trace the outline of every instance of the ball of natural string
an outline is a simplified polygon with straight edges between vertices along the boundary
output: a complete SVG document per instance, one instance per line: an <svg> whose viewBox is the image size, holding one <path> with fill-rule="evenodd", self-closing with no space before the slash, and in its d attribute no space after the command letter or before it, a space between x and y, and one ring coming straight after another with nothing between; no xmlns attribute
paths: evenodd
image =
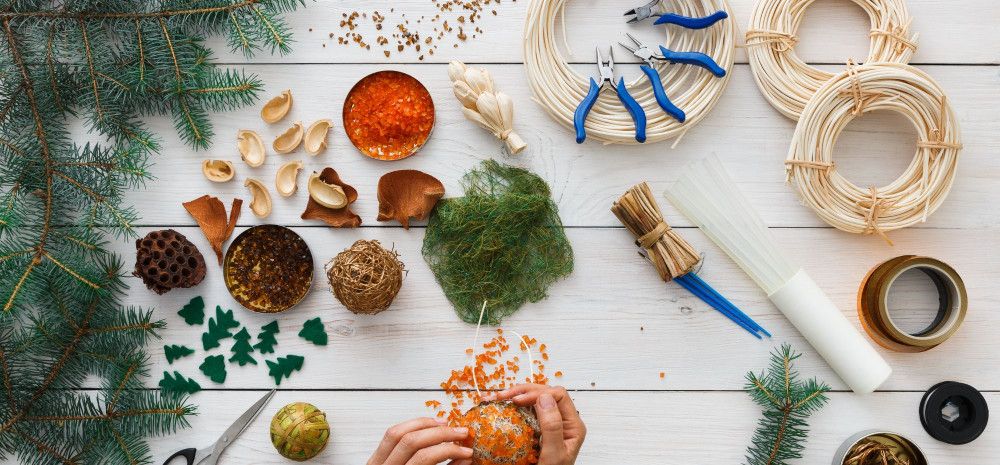
<svg viewBox="0 0 1000 465"><path fill-rule="evenodd" d="M806 10L815 0L758 0L752 13L745 39L748 58L754 78L760 90L773 107L791 119L796 120L819 87L836 75L806 64L795 53L794 48L798 41L798 31ZM908 12L905 0L852 0L866 12L870 20L870 48L865 63L884 62L907 63L917 47L917 35L909 32L911 17Z"/></svg>
<svg viewBox="0 0 1000 465"><path fill-rule="evenodd" d="M274 415L270 427L270 435L272 443L281 455L292 460L301 461L311 459L317 455L326 447L330 433L330 427L325 414L313 405L302 402L296 402L285 406Z"/></svg>
<svg viewBox="0 0 1000 465"><path fill-rule="evenodd" d="M400 290L405 269L404 264L398 259L399 253L393 250L385 250L377 240L359 240L336 256L326 267L327 274L333 293L340 302L351 311L358 314L376 314L388 308Z"/></svg>
<svg viewBox="0 0 1000 465"><path fill-rule="evenodd" d="M524 31L524 54L528 80L536 101L559 123L568 128L573 128L574 112L589 90L589 77L597 73L592 49L583 50L589 64L583 67L571 66L565 57L571 53L565 34L564 11L569 0L534 0L529 4ZM700 67L663 63L657 63L666 93L677 106L686 112L687 118L684 124L667 115L659 106L645 75L641 72L625 77L628 90L647 114L647 144L673 139L675 145L686 131L705 118L718 102L731 77L731 71L720 79ZM732 70L735 57L735 22L730 18L702 31L671 28L662 44L669 49L683 51L698 51L708 55L727 71ZM634 121L613 92L606 91L601 93L586 121L587 136L606 143L636 144ZM662 2L664 10L688 16L705 16L720 10L733 12L725 0L697 0L678 2ZM619 78L627 67L622 66L615 69ZM557 40L558 27L563 27L561 40ZM580 2L579 8L588 8L589 2ZM615 54L623 62L623 54Z"/></svg>
<svg viewBox="0 0 1000 465"><path fill-rule="evenodd" d="M952 186L962 145L958 122L940 85L930 76L919 69L908 65L892 63L876 63L850 67L819 88L815 96L804 109L793 136L786 163L789 181L798 191L804 203L811 208L827 223L848 233L878 234L887 239L885 232L906 227L922 222L943 203ZM836 170L833 152L838 137L850 121L865 112L888 110L900 113L910 120L918 135L917 150L911 163L899 178L882 187L865 187L854 184Z"/></svg>

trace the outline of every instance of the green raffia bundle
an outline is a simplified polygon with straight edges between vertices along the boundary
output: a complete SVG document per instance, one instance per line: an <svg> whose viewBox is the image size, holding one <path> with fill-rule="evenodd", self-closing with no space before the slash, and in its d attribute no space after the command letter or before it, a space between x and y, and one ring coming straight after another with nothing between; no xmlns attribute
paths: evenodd
<svg viewBox="0 0 1000 465"><path fill-rule="evenodd" d="M546 290L555 281L569 274L573 267L573 254L547 184L538 176L526 170L487 160L480 167L469 172L463 177L464 197L445 199L439 202L429 221L423 245L423 255L461 319L473 325L478 322L483 303L487 303L483 319L484 324L496 325L526 302L536 302L546 297Z"/></svg>

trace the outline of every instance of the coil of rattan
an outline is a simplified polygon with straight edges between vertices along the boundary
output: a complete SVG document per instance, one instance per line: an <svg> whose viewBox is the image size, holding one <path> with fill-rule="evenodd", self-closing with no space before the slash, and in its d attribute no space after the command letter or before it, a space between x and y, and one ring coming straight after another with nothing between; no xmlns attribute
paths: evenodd
<svg viewBox="0 0 1000 465"><path fill-rule="evenodd" d="M921 223L943 203L952 186L962 145L958 123L944 92L935 80L922 71L909 65L889 63L876 63L850 67L819 88L815 96L805 108L794 133L786 162L788 180L797 189L804 204L813 209L824 221L841 230L852 233L877 234L888 240L886 232ZM833 152L838 137L850 121L864 113L889 109L901 113L914 124L918 137L917 150L913 159L902 175L888 185L880 187L864 187L856 185L837 172Z"/></svg>
<svg viewBox="0 0 1000 465"><path fill-rule="evenodd" d="M815 0L758 0L753 10L745 38L748 57L752 72L758 87L772 106L791 119L796 120L819 87L835 75L808 65L796 55L794 48L798 41L797 34L807 8ZM869 54L863 63L887 62L908 63L916 48L918 35L910 32L911 17L903 0L852 0L868 14L871 26Z"/></svg>
<svg viewBox="0 0 1000 465"><path fill-rule="evenodd" d="M893 351L912 353L927 351L939 345L954 335L961 325L967 312L968 302L967 290L963 280L951 266L937 259L912 255L904 255L886 261L873 268L863 279L858 292L858 313L862 326L872 339L880 345ZM890 311L889 292L896 280L905 273L912 270L919 270L928 276L934 284L939 298L939 307L933 322L925 329L915 333L910 333L900 328L894 321Z"/></svg>
<svg viewBox="0 0 1000 465"><path fill-rule="evenodd" d="M564 31L558 35L559 27L564 26L563 15L568 0L533 0L528 7L524 33L524 54L528 80L536 101L557 123L572 129L575 110L589 90L589 75L597 71L593 64L583 68L588 75L581 75L568 64L565 57L569 48ZM680 65L658 64L663 86L673 102L687 113L686 123L680 123L664 113L657 104L651 87L641 72L633 81L626 79L628 90L647 114L647 143L675 139L675 145L684 133L710 113L723 93L732 74L718 78L698 67ZM671 50L698 51L709 55L723 68L731 71L735 56L735 24L731 18L706 29L690 31L671 27L664 45ZM634 122L613 92L602 92L586 122L587 135L605 143L622 144L636 144ZM682 2L671 2L665 7L667 11L689 16L704 16L719 10L733 12L725 0L694 0Z"/></svg>

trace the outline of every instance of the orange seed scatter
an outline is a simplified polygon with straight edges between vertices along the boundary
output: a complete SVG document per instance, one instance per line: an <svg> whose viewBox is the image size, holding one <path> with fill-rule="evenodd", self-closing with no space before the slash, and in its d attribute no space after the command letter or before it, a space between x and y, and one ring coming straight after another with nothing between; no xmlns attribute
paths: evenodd
<svg viewBox="0 0 1000 465"><path fill-rule="evenodd" d="M380 71L363 78L350 91L344 104L343 115L345 131L352 142L361 152L370 157L382 160L396 160L408 157L417 151L428 139L435 120L433 102L427 89L412 76L396 71Z"/></svg>

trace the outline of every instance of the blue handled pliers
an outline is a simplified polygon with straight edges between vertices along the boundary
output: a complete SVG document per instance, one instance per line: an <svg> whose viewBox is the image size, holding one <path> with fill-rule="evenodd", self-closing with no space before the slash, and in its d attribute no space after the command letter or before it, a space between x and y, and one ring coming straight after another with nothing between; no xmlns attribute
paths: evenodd
<svg viewBox="0 0 1000 465"><path fill-rule="evenodd" d="M668 24L674 24L689 29L701 29L709 27L721 20L727 18L728 14L722 10L716 11L715 13L702 17L690 17L672 13L654 13L653 9L661 0L653 0L645 5L630 10L623 15L629 18L626 22L633 23L641 21L653 16L657 16L658 18L653 25Z"/></svg>
<svg viewBox="0 0 1000 465"><path fill-rule="evenodd" d="M686 119L685 112L673 104L665 93L661 76L654 62L659 61L666 61L673 63L689 64L701 67L709 71L717 77L724 77L727 71L721 67L708 55L698 52L676 52L659 45L659 54L655 53L652 49L638 40L630 34L626 33L627 37L636 45L632 46L624 43L619 44L647 63L640 67L650 81L656 101L665 112L683 124Z"/></svg>
<svg viewBox="0 0 1000 465"><path fill-rule="evenodd" d="M623 78L619 78L617 85L614 81L614 59L613 48L610 49L610 54L608 62L603 61L599 48L596 51L598 68L600 75L600 84L591 76L589 90L575 111L574 118L574 125L576 132L576 143L583 143L586 139L585 120L598 99L600 92L606 84L615 88L619 99L631 115L635 123L635 139L642 144L646 139L646 115L642 108L630 94L627 89Z"/></svg>

